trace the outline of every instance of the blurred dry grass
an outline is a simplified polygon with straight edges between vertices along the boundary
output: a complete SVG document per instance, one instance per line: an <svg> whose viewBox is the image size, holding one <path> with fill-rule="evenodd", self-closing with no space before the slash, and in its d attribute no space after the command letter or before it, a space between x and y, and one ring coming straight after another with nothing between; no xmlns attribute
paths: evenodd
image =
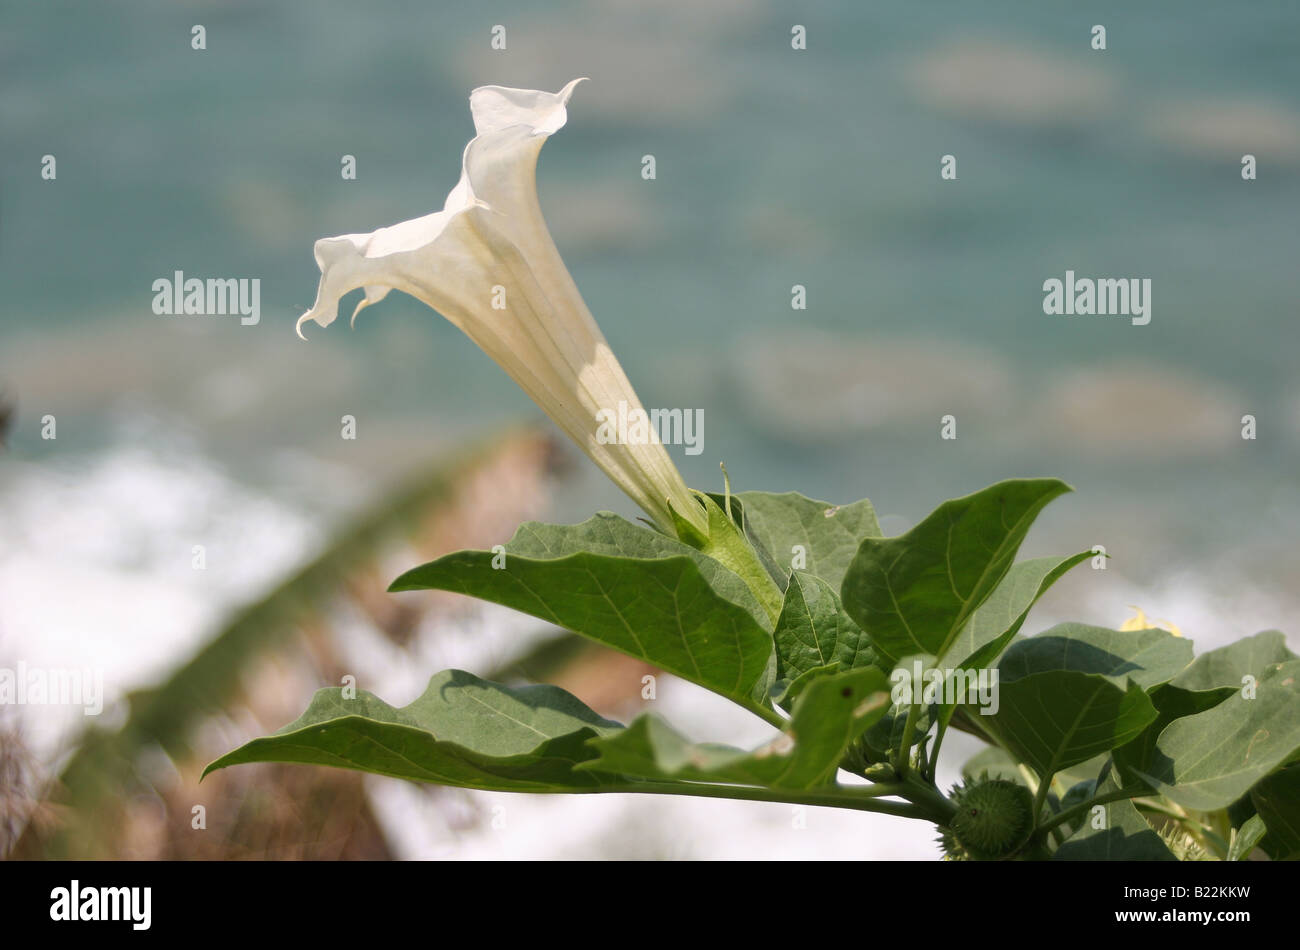
<svg viewBox="0 0 1300 950"><path fill-rule="evenodd" d="M6 856L18 841L26 828L47 829L53 824L54 815L51 806L40 799L39 778L40 772L38 763L23 738L20 725L12 716L5 715L0 721L0 858Z"/></svg>

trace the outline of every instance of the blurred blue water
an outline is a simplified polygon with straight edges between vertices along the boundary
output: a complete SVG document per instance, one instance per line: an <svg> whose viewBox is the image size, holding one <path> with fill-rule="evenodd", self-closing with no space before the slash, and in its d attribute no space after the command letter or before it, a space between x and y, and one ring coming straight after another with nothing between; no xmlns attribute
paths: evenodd
<svg viewBox="0 0 1300 950"><path fill-rule="evenodd" d="M311 244L319 236L370 229L440 208L472 129L465 96L483 82L554 88L576 75L590 75L541 159L541 194L558 246L647 405L705 408L705 453L677 457L690 483L713 488L723 458L739 487L792 488L840 502L867 495L906 525L938 501L1013 474L1060 474L1082 490L1044 529L1081 547L1113 538L1138 575L1223 563L1283 592L1300 586L1292 542L1300 497L1300 391L1294 380L1300 149L1300 9L1293 3L1100 4L767 2L562 4L160 3L9 5L0 42L0 276L0 383L21 405L14 451L36 461L113 442L107 416L125 406L166 413L223 467L256 484L268 460L288 448L336 453L339 414L356 413L373 448L349 461L361 469L470 435L479 425L532 412L505 377L442 319L396 294L348 331L341 323L298 345L291 328L316 291ZM1043 315L1041 283L1071 268L1081 275L1152 278L1153 323ZM263 322L154 316L150 283L179 268L191 276L261 277ZM863 375L901 366L906 385L842 397L859 364ZM766 374L808 339L818 339L799 373ZM39 415L58 411L60 440L39 440ZM952 362L928 363L913 347L956 347ZM959 415L958 441L939 440L941 413ZM1238 159L1258 152L1259 180L1242 182ZM940 155L958 156L958 181L939 181ZM1237 437L1242 413L1259 417L1258 441ZM1107 25L1108 50L1088 49L1091 24ZM808 50L790 49L791 23L808 26ZM340 180L341 155L357 155L358 180ZM791 311L790 287L808 287L809 310ZM507 26L507 51L488 48L493 24ZM57 181L38 176L44 154L58 157ZM193 23L206 25L207 50L189 48ZM658 179L642 181L640 159L655 154ZM816 419L817 438L802 435L799 418Z"/></svg>

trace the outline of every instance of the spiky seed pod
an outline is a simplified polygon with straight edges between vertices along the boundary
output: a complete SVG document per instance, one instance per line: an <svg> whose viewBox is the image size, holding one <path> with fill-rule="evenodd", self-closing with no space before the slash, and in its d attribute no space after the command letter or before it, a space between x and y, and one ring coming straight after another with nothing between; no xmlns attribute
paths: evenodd
<svg viewBox="0 0 1300 950"><path fill-rule="evenodd" d="M1165 844L1179 861L1207 861L1211 859L1203 847L1197 842L1193 836L1175 824L1172 823L1158 833Z"/></svg>
<svg viewBox="0 0 1300 950"><path fill-rule="evenodd" d="M950 798L957 810L941 839L946 854L953 860L997 860L1009 857L1027 841L1033 829L1033 800L1027 788L1014 782L982 776L977 781L961 783L954 787Z"/></svg>
<svg viewBox="0 0 1300 950"><path fill-rule="evenodd" d="M962 861L971 860L971 856L956 838L950 829L940 828L941 833L938 839L944 853L943 861Z"/></svg>

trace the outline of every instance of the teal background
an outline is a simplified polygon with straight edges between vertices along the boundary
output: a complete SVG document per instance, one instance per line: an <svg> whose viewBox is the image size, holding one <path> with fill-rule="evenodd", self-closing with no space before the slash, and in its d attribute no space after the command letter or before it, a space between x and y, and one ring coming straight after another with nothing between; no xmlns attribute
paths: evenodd
<svg viewBox="0 0 1300 950"><path fill-rule="evenodd" d="M1300 581L1294 549L1300 452L1300 386L1296 386L1296 210L1300 205L1300 8L1285 2L1142 4L669 2L641 10L629 3L10 3L0 41L0 386L19 407L0 475L0 504L12 513L31 502L22 480L88 471L120 450L183 454L211 476L328 521L404 465L537 410L457 330L416 302L395 294L348 329L341 323L297 342L292 324L315 296L314 239L370 229L440 208L472 131L466 94L487 82L553 89L586 74L540 165L540 194L557 244L646 405L705 409L705 453L675 456L691 485L716 489L723 460L737 488L797 489L836 502L871 496L892 530L903 530L940 501L1012 475L1061 475L1080 491L1050 508L1028 550L1062 552L1104 543L1115 557L1106 576L1070 580L1061 594L1083 619L1118 624L1130 597L1210 643L1291 622ZM1041 283L1069 269L1084 275L1153 279L1153 322L1043 315ZM189 276L262 278L262 321L153 315L151 282L180 268ZM556 516L582 518L594 502L631 514L627 502L586 469ZM352 489L334 494L294 480L305 462L338 469ZM126 567L153 548L145 532L121 539ZM338 439L341 414L357 415L361 439ZM939 439L940 415L957 415L958 440ZM42 414L58 416L58 441L39 439ZM1089 49L1091 24L1107 25L1108 50ZM942 154L957 156L958 181L939 180ZM1257 154L1259 180L1242 182L1239 160ZM790 49L791 23L807 26L808 50ZM341 155L357 155L358 180L340 179ZM1258 417L1258 440L1239 438L1242 414ZM808 287L808 310L790 310L790 287ZM191 24L206 25L207 50L190 49ZM506 25L508 50L491 51L489 30ZM56 182L38 175L45 153L58 158ZM657 180L639 177L645 153L656 155Z"/></svg>

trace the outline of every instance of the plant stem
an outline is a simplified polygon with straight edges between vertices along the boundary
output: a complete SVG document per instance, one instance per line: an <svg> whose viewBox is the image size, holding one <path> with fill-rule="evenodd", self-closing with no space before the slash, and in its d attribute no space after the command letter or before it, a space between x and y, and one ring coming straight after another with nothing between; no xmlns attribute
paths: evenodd
<svg viewBox="0 0 1300 950"><path fill-rule="evenodd" d="M1047 797L1054 776L1049 775L1040 779L1035 795L1033 806L1033 818L1035 823L1040 822L1043 810L1047 801ZM1054 824L1042 826L1045 828L1054 827Z"/></svg>
<svg viewBox="0 0 1300 950"><path fill-rule="evenodd" d="M925 777L932 782L933 782L937 767L937 762L941 745L946 732L946 725L940 722L937 728L933 747L930 754L925 770Z"/></svg>
<svg viewBox="0 0 1300 950"><path fill-rule="evenodd" d="M1152 799L1144 797L1134 797L1134 805L1143 809L1157 812L1166 816L1181 820L1193 820L1181 808L1166 806ZM1206 828L1203 824L1201 827Z"/></svg>
<svg viewBox="0 0 1300 950"><path fill-rule="evenodd" d="M756 702L742 704L747 709L777 729L784 731L789 725L789 721L774 709L762 705Z"/></svg>
<svg viewBox="0 0 1300 950"><path fill-rule="evenodd" d="M930 809L937 817L933 819L937 824L944 825L948 824L957 810L950 800L946 797L928 780L922 781L913 776L907 780L908 790L900 792L900 796Z"/></svg>
<svg viewBox="0 0 1300 950"><path fill-rule="evenodd" d="M1049 831L1088 811L1094 806L1136 797L1139 793L1133 790L1126 790L1120 789L1078 804L1058 813L1039 827L1039 833Z"/></svg>
<svg viewBox="0 0 1300 950"><path fill-rule="evenodd" d="M1039 788L1040 784L1036 775L1030 768L1022 763L1017 763L1017 770L1025 781L1027 787L1036 795Z"/></svg>
<svg viewBox="0 0 1300 950"><path fill-rule="evenodd" d="M916 721L919 715L920 704L914 701L910 706L898 752L898 756L894 764L895 770L900 778L906 779L910 765L912 738L915 732Z"/></svg>

